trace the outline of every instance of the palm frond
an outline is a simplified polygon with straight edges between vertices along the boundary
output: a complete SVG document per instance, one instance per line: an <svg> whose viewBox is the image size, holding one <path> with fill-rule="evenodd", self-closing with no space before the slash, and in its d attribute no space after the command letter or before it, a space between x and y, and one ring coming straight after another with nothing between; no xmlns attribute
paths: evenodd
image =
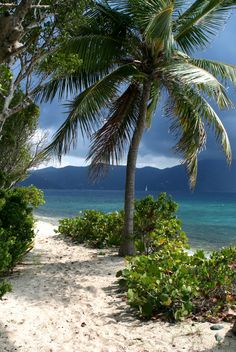
<svg viewBox="0 0 236 352"><path fill-rule="evenodd" d="M63 46L63 51L71 55L76 54L81 60L79 67L75 69L73 73L59 74L56 72L51 74L49 81L37 90L36 94L37 100L46 101L52 101L57 94L59 100L84 89L103 77L111 71L121 63L123 64L128 55L130 63L132 60L132 53L128 54L128 50L131 45L132 39L135 41L137 49L139 44L136 37L130 34L127 36L126 32L128 25L127 16L120 14L112 9L106 7L101 4L97 4L89 13L88 23L78 26L78 35L68 40ZM59 52L62 50L60 47ZM125 53L124 58L122 55Z"/></svg>
<svg viewBox="0 0 236 352"><path fill-rule="evenodd" d="M77 141L78 127L80 127L80 130L83 136L87 135L89 138L96 129L103 118L102 110L109 107L114 98L119 94L119 88L121 83L128 80L138 72L132 64L127 64L120 67L85 90L80 94L71 102L67 106L69 114L66 120L56 133L51 144L46 148L45 153L50 154L57 154L60 160L62 154L68 153L72 146L75 147Z"/></svg>
<svg viewBox="0 0 236 352"><path fill-rule="evenodd" d="M108 74L109 74L109 70L105 70L98 72L97 71L88 73L84 71L82 67L79 67L75 72L71 73L61 76L52 76L50 80L41 86L39 86L34 95L35 99L41 103L44 102L51 102L57 97L59 101L63 99L68 99L68 97L73 95L86 89L100 80Z"/></svg>
<svg viewBox="0 0 236 352"><path fill-rule="evenodd" d="M220 144L225 154L228 163L231 163L232 155L229 139L226 131L219 117L207 101L196 90L192 89L183 91L181 86L175 85L169 87L170 101L166 107L165 111L168 117L169 116L175 119L170 130L178 136L180 135L180 139L175 148L177 152L182 154L186 164L190 178L190 187L194 189L197 175L197 159L198 155L204 147L206 143L206 136L205 125L213 129L217 140Z"/></svg>
<svg viewBox="0 0 236 352"><path fill-rule="evenodd" d="M110 7L114 8L115 10L125 14L130 14L131 6L130 1L128 0L108 0L107 3L108 3Z"/></svg>
<svg viewBox="0 0 236 352"><path fill-rule="evenodd" d="M210 42L215 35L224 27L230 16L232 11L232 6L224 4L223 0L196 0L193 4L179 19L177 23L176 30L175 39L179 46L186 52L190 52L197 49L201 48L205 48Z"/></svg>
<svg viewBox="0 0 236 352"><path fill-rule="evenodd" d="M236 85L236 67L235 65L227 64L224 63L211 60L203 59L190 59L189 62L196 66L205 70L209 72L217 78L218 78L224 82L225 82L229 81Z"/></svg>
<svg viewBox="0 0 236 352"><path fill-rule="evenodd" d="M125 14L120 11L117 11L113 5L111 6L109 5L109 1L105 1L101 0L102 1L94 1L94 6L88 7L86 12L85 12L84 16L86 20L84 24L77 26L77 35L100 34L117 37L123 36L124 32L132 25L129 16Z"/></svg>
<svg viewBox="0 0 236 352"><path fill-rule="evenodd" d="M200 91L205 93L216 101L218 105L221 109L226 108L232 107L232 103L228 97L225 91L224 87L213 74L202 68L186 62L181 63L175 63L164 66L164 67L157 70L157 76L159 70L163 74L162 80L164 85L167 81L174 82L180 84L185 85L187 89L194 86Z"/></svg>
<svg viewBox="0 0 236 352"><path fill-rule="evenodd" d="M94 180L95 179L102 174L108 165L112 164L117 164L122 158L126 149L127 144L130 142L139 114L139 102L141 98L141 91L139 85L135 83L131 83L123 93L114 103L109 112L109 115L105 124L94 135L92 139L92 143L87 160L91 161L90 174Z"/></svg>
<svg viewBox="0 0 236 352"><path fill-rule="evenodd" d="M157 53L157 46L163 50L164 48L164 52L167 57L170 57L172 52L173 47L172 28L172 17L174 8L173 7L173 2L166 1L166 5L161 8L150 18L147 26L145 31L145 35L148 41L155 44L155 50Z"/></svg>
<svg viewBox="0 0 236 352"><path fill-rule="evenodd" d="M208 5L211 0L195 0L193 3L191 0L191 5L180 15L178 20L183 22L188 21L193 18L197 16L200 12L201 13L205 6ZM190 3L189 0L188 3Z"/></svg>
<svg viewBox="0 0 236 352"><path fill-rule="evenodd" d="M96 9L99 13L101 15L107 20L105 21L109 20L114 24L118 25L119 28L123 27L125 25L127 29L132 25L130 16L129 16L121 11L121 7L119 7L119 11L118 12L113 3L111 7L108 3L112 3L112 1L102 1L96 4ZM122 1L118 4L121 6Z"/></svg>
<svg viewBox="0 0 236 352"><path fill-rule="evenodd" d="M153 116L157 108L157 105L160 99L161 92L160 85L159 83L155 82L152 84L150 98L149 103L147 109L146 124L146 128L150 128L151 126Z"/></svg>
<svg viewBox="0 0 236 352"><path fill-rule="evenodd" d="M98 71L122 61L122 57L132 57L133 54L137 52L140 44L140 39L132 29L132 21L130 17L115 10L107 5L106 2L96 4L94 9L89 12L89 21L87 26L79 26L78 31L78 35L67 41L66 45L64 45L64 50L69 53L74 53L79 56L83 63L83 68L85 72Z"/></svg>
<svg viewBox="0 0 236 352"><path fill-rule="evenodd" d="M175 118L174 122L172 123L170 131L178 138L178 142L174 148L177 153L181 155L187 168L189 179L190 188L193 190L196 184L197 174L197 161L198 155L205 146L206 142L206 134L203 122L202 121L201 116L194 112L194 106L190 103L182 100L182 101L177 100L175 96L168 104L168 109L166 109L166 115L169 117Z"/></svg>
<svg viewBox="0 0 236 352"><path fill-rule="evenodd" d="M89 72L97 70L102 70L106 67L111 65L118 60L118 59L122 54L122 41L117 38L111 37L107 35L95 34L97 35L92 34L88 35L83 35L73 39L68 42L65 50L71 53L76 53L80 58L83 62L82 67L85 72Z"/></svg>

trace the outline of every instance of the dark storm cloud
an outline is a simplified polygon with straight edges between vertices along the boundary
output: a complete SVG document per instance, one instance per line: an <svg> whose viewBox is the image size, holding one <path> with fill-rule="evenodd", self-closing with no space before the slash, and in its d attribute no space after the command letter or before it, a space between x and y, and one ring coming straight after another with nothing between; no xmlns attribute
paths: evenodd
<svg viewBox="0 0 236 352"><path fill-rule="evenodd" d="M172 148L176 142L175 138L169 133L170 121L164 117L160 108L153 120L152 128L145 133L140 150L140 156L145 158L147 165L151 156L170 158L177 157L173 152ZM231 18L224 31L215 39L210 48L202 52L194 54L197 57L206 58L233 64L236 65L236 13ZM56 130L64 120L67 114L62 113L66 111L66 108L56 101L51 104L42 104L41 109L40 127L49 129L55 132ZM225 126L230 138L234 157L236 159L236 110L232 110L230 111L217 111ZM216 143L212 132L209 132L208 137L207 149L201 153L201 158L205 158L218 159L224 157L219 147ZM70 153L71 156L76 156L85 157L89 145L89 141L82 142L82 138L79 138L78 148ZM235 105L236 105L236 89L231 87L229 89L229 93ZM163 165L156 165L157 167L161 167Z"/></svg>
<svg viewBox="0 0 236 352"><path fill-rule="evenodd" d="M51 129L55 131L64 121L66 116L65 111L65 107L61 105L61 103L55 101L51 104L47 103L48 104L41 104L40 107L40 113L41 111L40 118L40 128L44 128Z"/></svg>

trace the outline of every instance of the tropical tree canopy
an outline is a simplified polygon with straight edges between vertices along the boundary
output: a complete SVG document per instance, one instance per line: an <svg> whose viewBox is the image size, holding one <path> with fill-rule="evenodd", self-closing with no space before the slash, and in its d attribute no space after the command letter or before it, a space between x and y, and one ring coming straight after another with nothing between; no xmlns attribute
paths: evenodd
<svg viewBox="0 0 236 352"><path fill-rule="evenodd" d="M0 112L0 140L2 137L2 129L6 121L16 113L21 111L33 103L33 98L35 90L44 80L46 75L40 76L40 80L36 79L36 72L39 64L46 55L50 56L63 40L66 40L69 31L71 32L78 21L83 22L83 14L85 7L85 1L70 0L64 1L60 0L56 1L48 0L43 1L29 0L21 0L17 1L0 3L0 72L4 66L11 70L12 74L9 78L9 88L7 92L0 89L0 98L4 100L3 106ZM13 104L14 96L20 86L24 93L24 99L17 104Z"/></svg>
<svg viewBox="0 0 236 352"><path fill-rule="evenodd" d="M12 117L7 120L2 129L2 133L0 141L0 189L8 189L26 177L30 168L38 166L45 159L41 152L45 146L46 138L36 136L36 132L38 125L39 113L39 109L35 104L31 103L31 104L12 115ZM10 88L11 82L11 72L5 65L0 65L0 88L4 94L7 94ZM18 87L12 99L11 106L13 109L24 101L25 96L22 90ZM5 99L0 96L0 114L4 106Z"/></svg>
<svg viewBox="0 0 236 352"><path fill-rule="evenodd" d="M231 150L227 134L219 117L210 104L214 100L220 109L231 108L232 103L226 93L225 84L229 82L236 83L236 67L232 65L204 59L195 59L192 55L194 51L207 47L226 23L236 2L234 1L198 0L194 2L178 0L121 0L117 1L100 1L85 13L86 21L75 29L64 48L68 53L78 55L82 61L76 69L60 74L56 71L51 75L50 80L39 93L42 101L51 101L57 94L60 99L71 96L76 97L67 104L68 114L67 119L57 132L51 145L47 148L47 152L61 155L68 152L72 146L76 145L78 130L93 139L88 157L94 167L104 164L117 163L122 157L133 136L139 117L143 83L147 81L150 85L146 117L146 127L150 127L152 119L162 95L168 96L164 109L165 115L173 120L171 131L179 138L175 148L186 164L190 177L190 185L194 187L197 173L197 156L206 143L206 127L211 126L214 130L216 138L225 152L228 163L231 159Z"/></svg>
<svg viewBox="0 0 236 352"><path fill-rule="evenodd" d="M62 0L42 0L40 1L32 0L6 1L0 3L0 64L9 62L28 50L28 53L34 49L38 51L45 49L48 43L45 43L45 37L47 42L48 33L51 37L51 43L52 45L56 38L63 30L64 33L68 26L73 26L73 21L77 16L77 20L85 6L86 1L68 0L66 2Z"/></svg>

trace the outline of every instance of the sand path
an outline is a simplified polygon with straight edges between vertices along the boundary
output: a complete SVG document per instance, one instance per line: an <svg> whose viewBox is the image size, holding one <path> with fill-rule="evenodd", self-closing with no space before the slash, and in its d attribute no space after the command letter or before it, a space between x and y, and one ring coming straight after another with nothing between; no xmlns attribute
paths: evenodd
<svg viewBox="0 0 236 352"><path fill-rule="evenodd" d="M99 255L99 251L89 249L66 242L53 232L53 226L42 222L37 222L37 233L34 250L27 255L23 263L17 267L10 279L13 285L13 292L5 296L0 303L0 352L100 352L133 352L206 351L219 351L236 352L236 339L226 335L230 328L230 324L224 324L224 329L218 332L224 338L222 344L218 345L214 337L215 332L210 330L208 323L194 325L190 322L173 326L158 322L140 322L131 312L125 302L123 295L117 292L118 288L115 277L115 273L124 266L124 261L108 251L105 256Z"/></svg>

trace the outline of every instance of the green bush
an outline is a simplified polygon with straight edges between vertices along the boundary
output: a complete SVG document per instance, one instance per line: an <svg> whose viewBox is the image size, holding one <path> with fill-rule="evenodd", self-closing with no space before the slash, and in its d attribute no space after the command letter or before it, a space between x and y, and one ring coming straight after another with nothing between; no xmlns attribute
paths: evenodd
<svg viewBox="0 0 236 352"><path fill-rule="evenodd" d="M1 299L3 295L11 290L11 286L7 281L2 279L1 276L2 275L6 272L11 262L11 256L9 252L9 249L12 245L12 240L5 241L5 238L3 229L0 228L0 299Z"/></svg>
<svg viewBox="0 0 236 352"><path fill-rule="evenodd" d="M118 273L117 276L120 277L120 284L127 290L127 298L130 305L139 309L140 315L149 318L155 316L166 317L171 320L179 320L186 317L192 317L198 315L204 316L207 320L213 317L223 317L227 311L228 307L236 303L236 247L228 248L213 252L209 258L206 257L203 251L198 251L194 255L190 255L185 251L170 244L163 249L157 252L147 256L140 256L129 259L128 267Z"/></svg>
<svg viewBox="0 0 236 352"><path fill-rule="evenodd" d="M4 231L0 227L0 274L6 271L6 269L10 266L12 259L9 249L13 246L14 242L12 239L10 239L6 240Z"/></svg>
<svg viewBox="0 0 236 352"><path fill-rule="evenodd" d="M101 212L93 210L87 210L83 212L78 217L70 219L64 219L59 221L58 233L69 236L78 243L83 243L91 247L96 248L103 248L107 247L118 246L120 242L121 233L123 228L123 216L121 212L116 212L108 214Z"/></svg>
<svg viewBox="0 0 236 352"><path fill-rule="evenodd" d="M9 292L11 292L12 288L11 284L6 280L2 280L0 277L0 299L2 299L3 295L4 295Z"/></svg>
<svg viewBox="0 0 236 352"><path fill-rule="evenodd" d="M140 254L149 254L162 248L171 241L174 246L182 248L184 245L187 249L187 238L185 234L182 230L182 223L177 217L176 213L178 209L178 204L173 201L172 198L165 193L161 193L156 201L152 196L148 196L141 200L137 200L135 203L134 226L134 231L136 248Z"/></svg>
<svg viewBox="0 0 236 352"><path fill-rule="evenodd" d="M181 221L177 218L176 213L178 207L171 197L162 192L156 201L151 195L141 200L135 202L134 228L135 244L138 252L147 254L161 249L171 240L176 247L180 247L187 246L187 239L184 232L181 229ZM95 248L101 248L115 246L119 246L124 222L124 212L122 211L105 214L105 213L93 210L86 210L77 217L70 219L64 219L59 221L59 227L57 232L70 237L79 243L84 243Z"/></svg>
<svg viewBox="0 0 236 352"><path fill-rule="evenodd" d="M27 188L20 187L5 191L0 191L0 276L10 270L20 261L27 251L31 249L33 245L34 233L33 224L34 226L33 213L33 208L38 206L43 203L43 192L32 186ZM0 299L3 294L10 290L10 286L7 282L0 279Z"/></svg>
<svg viewBox="0 0 236 352"><path fill-rule="evenodd" d="M34 237L34 231L33 227L34 223L33 216L33 208L38 206L43 203L43 195L41 191L31 185L29 188L19 187L6 191L1 191L0 196L0 227L3 231L0 240L0 247L4 246L4 243L9 242L9 254L11 258L8 268L13 267L32 246Z"/></svg>

